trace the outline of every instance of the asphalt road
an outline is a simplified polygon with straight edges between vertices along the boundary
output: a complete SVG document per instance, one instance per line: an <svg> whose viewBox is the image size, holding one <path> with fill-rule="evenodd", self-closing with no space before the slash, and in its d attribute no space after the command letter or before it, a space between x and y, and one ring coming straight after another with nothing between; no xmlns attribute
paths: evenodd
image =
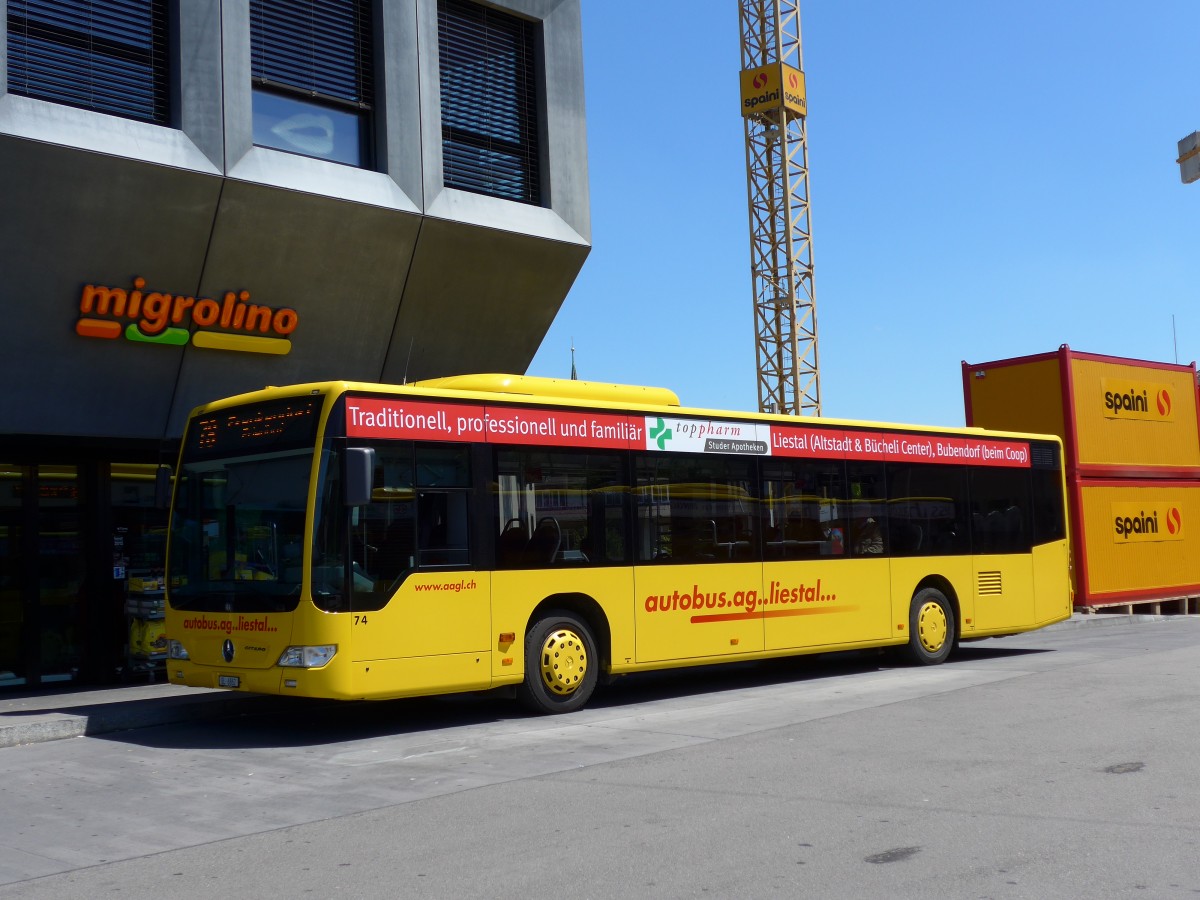
<svg viewBox="0 0 1200 900"><path fill-rule="evenodd" d="M307 707L261 716L153 728L0 749L0 896L11 898L524 897L919 897L923 898L1194 897L1200 894L1200 678L1200 618L1175 618L1154 622L1051 631L966 646L952 662L935 668L893 668L879 655L799 660L626 679L571 717L528 718L503 700L460 699Z"/></svg>

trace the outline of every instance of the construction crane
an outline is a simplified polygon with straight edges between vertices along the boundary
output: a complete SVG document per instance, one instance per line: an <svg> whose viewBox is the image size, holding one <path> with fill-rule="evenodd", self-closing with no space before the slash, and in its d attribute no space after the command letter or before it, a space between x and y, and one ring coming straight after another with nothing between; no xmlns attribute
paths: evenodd
<svg viewBox="0 0 1200 900"><path fill-rule="evenodd" d="M739 0L741 43L741 98L745 129L759 410L796 415L821 415L809 195L806 126L806 96L802 63L799 0Z"/></svg>

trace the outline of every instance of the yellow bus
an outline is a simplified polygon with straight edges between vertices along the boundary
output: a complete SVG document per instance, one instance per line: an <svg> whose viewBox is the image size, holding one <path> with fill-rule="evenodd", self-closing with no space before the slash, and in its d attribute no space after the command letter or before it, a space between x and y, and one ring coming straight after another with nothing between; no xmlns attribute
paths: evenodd
<svg viewBox="0 0 1200 900"><path fill-rule="evenodd" d="M174 487L167 575L168 678L178 684L307 697L374 699L507 688L537 712L568 712L584 706L599 681L644 670L873 647L893 647L917 664L942 663L959 641L1023 632L1069 618L1071 608L1062 443L1054 437L685 409L671 390L505 375L475 375L390 386L339 382L266 389L195 409L184 434Z"/></svg>

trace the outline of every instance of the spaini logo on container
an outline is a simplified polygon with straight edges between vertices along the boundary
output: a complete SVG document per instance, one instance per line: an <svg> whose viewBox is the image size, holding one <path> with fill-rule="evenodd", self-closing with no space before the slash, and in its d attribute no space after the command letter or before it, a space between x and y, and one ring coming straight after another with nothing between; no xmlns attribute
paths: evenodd
<svg viewBox="0 0 1200 900"><path fill-rule="evenodd" d="M1162 503L1150 504L1125 502L1112 504L1114 543L1175 541L1184 540L1184 517L1181 503L1167 501Z"/></svg>
<svg viewBox="0 0 1200 900"><path fill-rule="evenodd" d="M1172 410L1172 405L1171 396L1168 389L1164 388L1159 391L1157 398L1157 405L1160 416L1165 417L1170 417Z"/></svg>
<svg viewBox="0 0 1200 900"><path fill-rule="evenodd" d="M1103 414L1108 419L1132 419L1154 421L1172 421L1174 417L1174 406L1171 386L1154 383L1102 378L1101 383Z"/></svg>
<svg viewBox="0 0 1200 900"><path fill-rule="evenodd" d="M133 342L182 346L189 343L200 348L283 355L291 351L290 336L300 323L298 313L290 308L273 308L251 303L249 291L226 292L221 302L208 298L145 291L145 278L136 277L130 290L91 284L84 285L80 298L76 333L85 337L113 339L123 336Z"/></svg>

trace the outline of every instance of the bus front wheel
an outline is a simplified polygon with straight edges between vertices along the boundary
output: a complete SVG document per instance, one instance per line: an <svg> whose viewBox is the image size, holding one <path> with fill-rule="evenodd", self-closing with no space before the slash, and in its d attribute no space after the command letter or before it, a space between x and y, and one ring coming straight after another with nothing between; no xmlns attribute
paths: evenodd
<svg viewBox="0 0 1200 900"><path fill-rule="evenodd" d="M906 648L908 660L919 665L931 665L943 662L949 655L956 641L957 624L953 608L944 594L935 588L924 588L915 594L910 605L909 641Z"/></svg>
<svg viewBox="0 0 1200 900"><path fill-rule="evenodd" d="M563 611L553 611L533 624L525 637L525 676L517 694L526 707L538 713L564 713L580 709L590 697L597 683L599 663L595 640L587 623L574 614Z"/></svg>

